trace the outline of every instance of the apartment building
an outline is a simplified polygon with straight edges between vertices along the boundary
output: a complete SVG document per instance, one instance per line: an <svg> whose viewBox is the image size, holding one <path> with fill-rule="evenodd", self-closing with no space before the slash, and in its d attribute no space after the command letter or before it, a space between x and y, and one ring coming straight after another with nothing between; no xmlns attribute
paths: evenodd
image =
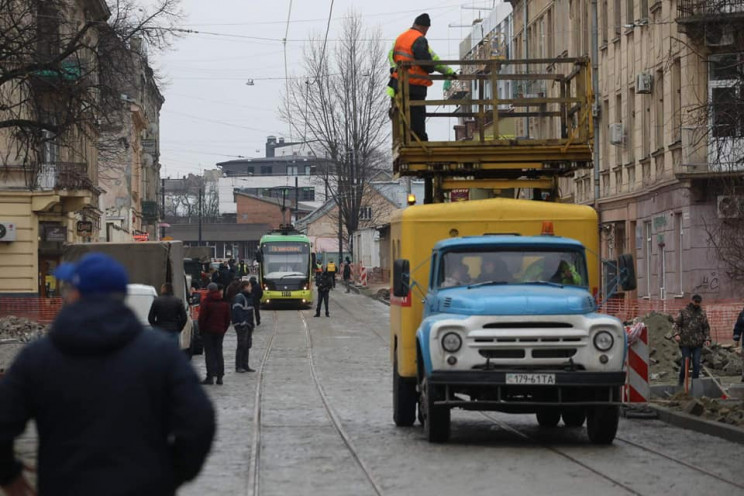
<svg viewBox="0 0 744 496"><path fill-rule="evenodd" d="M731 298L744 296L744 287L738 283L733 258L717 248L723 231L738 228L733 221L744 214L736 192L742 171L744 123L741 101L742 37L739 33L744 25L744 0L597 0L598 18L599 88L597 113L600 133L595 139L595 153L599 153L598 183L592 168L577 171L573 178L561 180L562 200L595 205L601 218L602 255L611 259L621 253L633 253L637 264L638 288L634 296L652 299L687 298L693 292L712 298ZM592 55L592 0L513 0L515 57L550 57ZM538 122L530 122L532 136L539 136Z"/></svg>
<svg viewBox="0 0 744 496"><path fill-rule="evenodd" d="M0 130L0 257L0 294L49 295L55 293L56 283L50 275L59 263L63 243L97 240L100 218L98 176L98 157L95 131L87 114L74 112L86 103L95 103L97 75L96 58L89 48L96 45L99 32L97 25L111 15L104 0L68 0L56 2L17 2L12 4L19 12L0 12L0 29L7 40L12 37L18 50L5 52L3 59L14 67L18 75L0 85L0 119L6 123ZM77 39L79 26L95 24ZM20 14L24 23L12 23ZM75 48L65 55L62 47ZM70 106L70 101L78 101L79 107Z"/></svg>

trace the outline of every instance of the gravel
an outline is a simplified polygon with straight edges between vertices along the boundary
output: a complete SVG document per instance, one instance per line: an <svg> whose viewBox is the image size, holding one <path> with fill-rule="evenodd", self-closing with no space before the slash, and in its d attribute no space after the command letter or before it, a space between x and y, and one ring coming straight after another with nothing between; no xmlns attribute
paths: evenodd
<svg viewBox="0 0 744 496"><path fill-rule="evenodd" d="M0 371L6 370L23 347L27 343L44 335L46 331L47 327L31 320L10 315L0 318Z"/></svg>

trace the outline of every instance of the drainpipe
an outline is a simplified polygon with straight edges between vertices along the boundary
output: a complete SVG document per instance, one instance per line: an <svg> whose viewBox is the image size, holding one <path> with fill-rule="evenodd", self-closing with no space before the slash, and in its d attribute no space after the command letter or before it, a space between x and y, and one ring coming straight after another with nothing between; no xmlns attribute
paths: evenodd
<svg viewBox="0 0 744 496"><path fill-rule="evenodd" d="M528 0L524 0L523 3L523 49L524 51L523 58L526 59L528 58L528 38L527 34L528 18ZM529 118L525 116L524 121L524 130L525 138L529 139L530 134L529 131ZM525 74L529 74L529 64L525 64ZM529 84L525 80L524 85ZM526 111L529 112L529 106Z"/></svg>
<svg viewBox="0 0 744 496"><path fill-rule="evenodd" d="M592 90L594 98L592 113L593 113L594 149L593 159L594 187L594 206L595 210L599 211L600 185L600 157L598 144L600 143L600 122L599 89L598 75L599 69L598 59L599 55L598 38L598 15L597 0L592 0L591 4L592 24Z"/></svg>

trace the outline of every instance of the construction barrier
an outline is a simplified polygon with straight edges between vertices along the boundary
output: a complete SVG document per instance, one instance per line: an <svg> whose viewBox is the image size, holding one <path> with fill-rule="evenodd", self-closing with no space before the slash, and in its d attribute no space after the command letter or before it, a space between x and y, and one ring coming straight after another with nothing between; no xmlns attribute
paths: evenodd
<svg viewBox="0 0 744 496"><path fill-rule="evenodd" d="M690 299L689 295L684 298L678 298L666 300L636 299L613 298L604 303L600 309L601 312L615 316L624 321L630 321L637 317L641 318L652 312L664 313L676 318L680 310L688 304ZM731 342L733 328L739 313L744 309L744 304L743 300L723 299L708 299L704 297L702 306L707 315L711 330L711 337L714 342Z"/></svg>
<svg viewBox="0 0 744 496"><path fill-rule="evenodd" d="M361 268L361 286L365 288L368 287L368 281L367 268L363 266Z"/></svg>
<svg viewBox="0 0 744 496"><path fill-rule="evenodd" d="M625 403L646 403L650 398L649 369L649 360L648 329L642 322L638 322L630 326L626 326L625 329L628 340L627 371L628 371L623 398Z"/></svg>
<svg viewBox="0 0 744 496"><path fill-rule="evenodd" d="M28 297L0 297L0 317L13 316L25 318L43 324L47 324L53 321L62 305L62 298L45 298L33 296Z"/></svg>

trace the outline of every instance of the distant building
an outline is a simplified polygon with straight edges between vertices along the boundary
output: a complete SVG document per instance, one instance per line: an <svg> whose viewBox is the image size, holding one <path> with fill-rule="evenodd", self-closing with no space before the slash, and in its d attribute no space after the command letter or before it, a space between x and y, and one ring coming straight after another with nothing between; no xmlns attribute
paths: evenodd
<svg viewBox="0 0 744 496"><path fill-rule="evenodd" d="M301 202L297 204L291 201L286 202L277 198L260 196L239 191L235 192L237 209L236 222L242 224L264 223L269 225L275 229L279 228L282 224L294 223L299 218L301 218L313 211L315 207L311 207L306 204Z"/></svg>

